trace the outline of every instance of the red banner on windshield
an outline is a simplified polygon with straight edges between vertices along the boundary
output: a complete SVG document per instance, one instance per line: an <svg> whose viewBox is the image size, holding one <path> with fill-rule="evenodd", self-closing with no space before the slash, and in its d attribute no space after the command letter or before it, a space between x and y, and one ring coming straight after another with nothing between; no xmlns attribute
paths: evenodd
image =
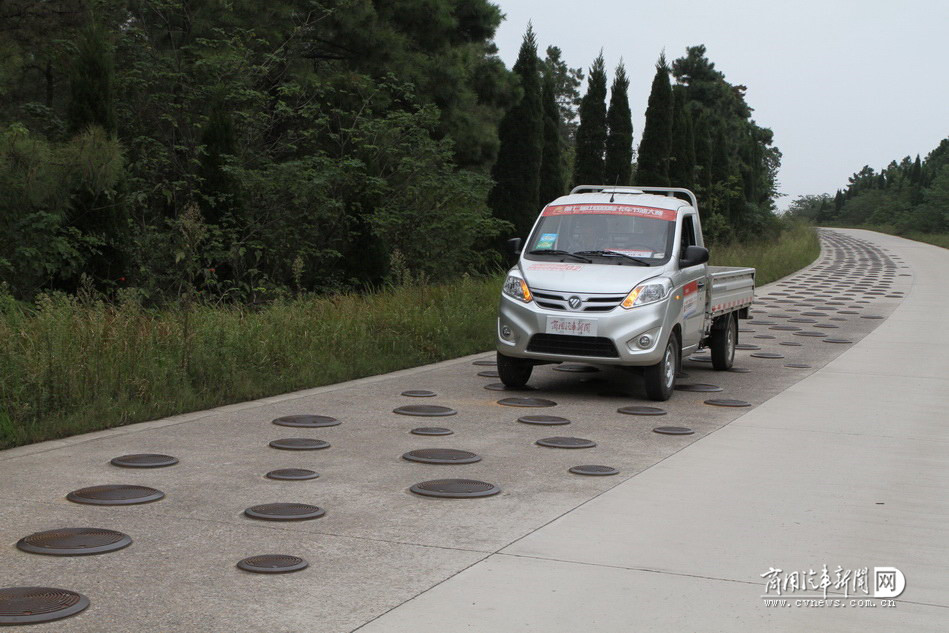
<svg viewBox="0 0 949 633"><path fill-rule="evenodd" d="M678 213L673 210L631 205L611 204L574 204L572 205L556 205L546 207L541 215L546 216L577 215L595 214L632 216L659 219L667 221L675 221Z"/></svg>

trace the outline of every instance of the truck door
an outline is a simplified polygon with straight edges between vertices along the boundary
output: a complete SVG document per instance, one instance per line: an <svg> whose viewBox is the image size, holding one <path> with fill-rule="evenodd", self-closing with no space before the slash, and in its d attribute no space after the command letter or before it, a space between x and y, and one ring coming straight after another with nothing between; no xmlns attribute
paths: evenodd
<svg viewBox="0 0 949 633"><path fill-rule="evenodd" d="M703 333L706 307L706 294L707 268L706 263L686 268L680 270L676 284L676 293L682 296L682 315L683 339L682 343L684 351L692 351L700 342ZM696 225L694 213L688 213L682 217L679 251L676 256L681 259L687 247L697 244L696 233Z"/></svg>

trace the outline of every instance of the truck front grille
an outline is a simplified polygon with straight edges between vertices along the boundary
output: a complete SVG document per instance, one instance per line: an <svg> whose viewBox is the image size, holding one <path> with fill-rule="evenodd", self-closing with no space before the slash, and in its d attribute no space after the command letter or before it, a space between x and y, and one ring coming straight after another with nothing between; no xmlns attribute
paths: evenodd
<svg viewBox="0 0 949 633"><path fill-rule="evenodd" d="M558 293L541 290L533 290L534 301L540 306L547 309L572 311L568 306L568 301L571 296L578 296L581 300L581 307L575 311L586 312L607 312L613 309L625 299L625 295L610 296L570 293Z"/></svg>
<svg viewBox="0 0 949 633"><path fill-rule="evenodd" d="M527 351L546 354L614 358L619 358L618 350L610 339L602 337L592 337L556 334L536 334L531 339L527 347Z"/></svg>

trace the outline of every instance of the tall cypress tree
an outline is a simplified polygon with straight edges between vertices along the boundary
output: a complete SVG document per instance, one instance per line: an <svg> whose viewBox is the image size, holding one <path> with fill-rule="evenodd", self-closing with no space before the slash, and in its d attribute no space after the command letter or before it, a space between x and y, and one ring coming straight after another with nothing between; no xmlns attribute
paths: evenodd
<svg viewBox="0 0 949 633"><path fill-rule="evenodd" d="M542 96L543 108L543 135L544 139L542 159L540 171L539 198L540 204L544 204L564 194L565 190L564 174L562 165L560 109L556 100L556 85L554 75L550 72L546 72L544 76Z"/></svg>
<svg viewBox="0 0 949 633"><path fill-rule="evenodd" d="M696 183L701 196L706 197L710 195L712 186L712 144L709 126L709 116L700 113L694 127L694 133L696 156Z"/></svg>
<svg viewBox="0 0 949 633"><path fill-rule="evenodd" d="M543 118L542 99L538 65L536 37L529 24L513 70L519 79L522 92L521 98L504 116L499 126L500 145L497 160L491 173L495 184L490 194L488 202L496 217L511 222L515 228L515 235L525 236L530 229L538 211L539 199L540 169L543 147Z"/></svg>
<svg viewBox="0 0 949 633"><path fill-rule="evenodd" d="M69 131L74 134L82 131L90 125L100 125L109 135L115 132L115 117L112 82L114 69L111 51L101 31L94 26L90 26L78 37L70 75L70 97L67 110L67 122Z"/></svg>
<svg viewBox="0 0 949 633"><path fill-rule="evenodd" d="M604 57L601 52L591 66L588 78L588 87L579 109L580 122L576 135L576 147L573 179L573 184L602 184L604 177L604 153L607 136L606 105L606 78Z"/></svg>
<svg viewBox="0 0 949 633"><path fill-rule="evenodd" d="M663 53L659 58L647 106L643 136L639 150L637 170L637 183L644 185L669 186L668 170L670 161L673 110L673 99L669 76L670 71Z"/></svg>
<svg viewBox="0 0 949 633"><path fill-rule="evenodd" d="M606 142L606 156L604 164L604 184L626 185L630 183L632 155L633 130L628 97L629 80L626 74L624 65L621 61L616 70L612 86L609 108L607 113L608 135Z"/></svg>
<svg viewBox="0 0 949 633"><path fill-rule="evenodd" d="M693 126L691 116L686 107L687 94L683 86L676 86L673 91L674 102L671 155L669 167L669 178L671 186L693 189L695 182L696 160L696 151Z"/></svg>

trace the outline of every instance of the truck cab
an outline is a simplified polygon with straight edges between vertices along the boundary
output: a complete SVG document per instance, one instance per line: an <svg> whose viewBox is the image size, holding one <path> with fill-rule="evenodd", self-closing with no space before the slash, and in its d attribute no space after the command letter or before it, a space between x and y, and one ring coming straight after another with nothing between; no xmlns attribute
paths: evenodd
<svg viewBox="0 0 949 633"><path fill-rule="evenodd" d="M643 372L648 397L663 401L671 395L682 354L690 354L715 338L712 333L726 327L732 349L737 340L736 308L746 310L753 297L754 272L734 289L742 300L713 315L712 286L695 194L683 188L581 186L545 206L526 241L513 240L517 261L508 274L502 290L497 327L498 366L502 381L511 387L526 384L534 365L570 361L637 368Z"/></svg>

